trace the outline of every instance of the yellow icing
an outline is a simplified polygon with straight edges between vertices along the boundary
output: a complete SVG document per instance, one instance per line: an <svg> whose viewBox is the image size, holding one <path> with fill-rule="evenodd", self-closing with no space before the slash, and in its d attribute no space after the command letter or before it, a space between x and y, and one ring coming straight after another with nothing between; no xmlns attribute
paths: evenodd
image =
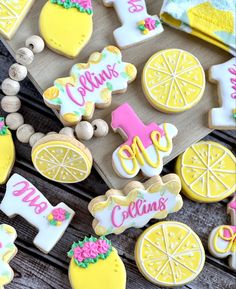
<svg viewBox="0 0 236 289"><path fill-rule="evenodd" d="M6 135L0 135L0 184L4 184L6 181L13 167L15 160L15 151L14 142L13 142L11 133L8 129Z"/></svg>
<svg viewBox="0 0 236 289"><path fill-rule="evenodd" d="M145 162L149 165L154 168L158 168L160 166L161 160L160 155L160 151L165 152L169 151L170 150L172 145L171 142L167 129L166 124L164 124L164 128L165 136L167 141L167 145L166 147L162 147L159 143L159 141L161 137L160 133L157 131L153 131L151 135L151 138L157 154L157 161L154 163L151 158L148 154L142 142L138 136L134 137L131 147L128 145L124 145L119 149L118 154L120 160L123 168L127 174L132 175L134 174L138 167L139 163L141 167L142 166L146 163ZM133 166L131 170L126 164L127 159L128 160L132 160Z"/></svg>
<svg viewBox="0 0 236 289"><path fill-rule="evenodd" d="M89 264L88 268L82 268L75 264L73 257L70 263L69 270L69 277L72 288L73 289L124 289L126 288L126 271L124 265L117 252L114 247L112 252L107 259L103 260L99 260L96 264Z"/></svg>
<svg viewBox="0 0 236 289"><path fill-rule="evenodd" d="M23 20L34 2L34 0L0 0L0 35L8 39L11 39Z"/></svg>
<svg viewBox="0 0 236 289"><path fill-rule="evenodd" d="M222 254L229 253L229 252L236 253L236 232L235 234L230 226L223 225L222 227L221 225L215 233L213 240L213 244L214 250L218 253ZM228 242L227 247L223 248L218 247L217 242L219 238L227 242ZM225 237L224 234L224 230L226 230L230 232L230 237Z"/></svg>
<svg viewBox="0 0 236 289"><path fill-rule="evenodd" d="M92 16L87 13L82 13L76 8L65 9L63 6L53 4L48 1L43 8L40 15L40 22L39 20L40 31L43 37L49 48L60 54L62 54L68 57L73 58L77 57L80 52L87 43L91 37L93 28L93 23Z"/></svg>
<svg viewBox="0 0 236 289"><path fill-rule="evenodd" d="M199 238L187 225L177 222L161 222L154 225L147 229L139 238L135 250L135 257L137 265L142 274L150 281L160 286L166 286L171 287L180 286L189 283L198 276L204 266L205 258L205 251Z"/></svg>
<svg viewBox="0 0 236 289"><path fill-rule="evenodd" d="M169 49L157 53L151 57L145 66L142 78L142 84L144 92L149 102L157 109L164 112L177 113L189 109L199 102L204 92L205 86L205 73L199 61L191 54L185 51L177 49Z"/></svg>
<svg viewBox="0 0 236 289"><path fill-rule="evenodd" d="M68 141L49 141L39 145L33 148L32 155L32 160L35 167L42 175L49 179L57 182L68 183L72 183L79 182L87 178L91 171L92 163L82 149L72 144Z"/></svg>
<svg viewBox="0 0 236 289"><path fill-rule="evenodd" d="M190 147L177 159L176 170L181 180L184 194L191 199L200 202L206 202L208 203L220 201L234 193L236 188L235 178L236 170L236 159L232 153L225 147L215 142L200 142Z"/></svg>

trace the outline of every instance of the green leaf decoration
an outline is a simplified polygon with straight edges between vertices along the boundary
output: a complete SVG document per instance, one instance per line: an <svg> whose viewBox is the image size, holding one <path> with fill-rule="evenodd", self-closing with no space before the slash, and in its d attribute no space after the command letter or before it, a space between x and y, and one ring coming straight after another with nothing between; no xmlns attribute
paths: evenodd
<svg viewBox="0 0 236 289"><path fill-rule="evenodd" d="M109 82L106 83L107 88L111 91L113 91L113 87L111 83Z"/></svg>
<svg viewBox="0 0 236 289"><path fill-rule="evenodd" d="M122 72L121 75L121 76L126 79L129 78L127 79L131 78L129 76L126 72Z"/></svg>

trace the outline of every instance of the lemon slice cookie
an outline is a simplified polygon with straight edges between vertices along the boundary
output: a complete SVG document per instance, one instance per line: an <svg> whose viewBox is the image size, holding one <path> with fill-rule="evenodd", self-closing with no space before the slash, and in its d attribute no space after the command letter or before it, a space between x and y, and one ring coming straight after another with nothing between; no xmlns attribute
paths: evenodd
<svg viewBox="0 0 236 289"><path fill-rule="evenodd" d="M142 85L145 96L152 106L158 110L167 113L177 113L182 112L191 108L199 102L203 95L205 88L205 73L198 59L188 52L178 49L169 49L167 50L161 51L155 54L149 59L144 68L142 78Z"/></svg>
<svg viewBox="0 0 236 289"><path fill-rule="evenodd" d="M198 236L186 225L182 223L171 221L167 222L161 222L154 225L147 229L139 238L135 248L135 259L140 272L151 282L157 285L170 287L181 286L190 282L198 276L203 268L205 261L205 254L203 246Z"/></svg>
<svg viewBox="0 0 236 289"><path fill-rule="evenodd" d="M186 195L186 196L195 201L209 203L220 201L234 193L236 186L235 176L236 172L236 160L233 154L225 147L215 142L206 141L202 141L191 146L178 158L176 166L176 171L181 180L183 191Z"/></svg>
<svg viewBox="0 0 236 289"><path fill-rule="evenodd" d="M80 182L87 178L91 171L93 161L92 156L89 150L81 143L75 139L71 137L60 135L54 134L56 135L50 135L43 138L35 144L32 150L32 160L35 167L41 175L51 180L61 183L73 183Z"/></svg>

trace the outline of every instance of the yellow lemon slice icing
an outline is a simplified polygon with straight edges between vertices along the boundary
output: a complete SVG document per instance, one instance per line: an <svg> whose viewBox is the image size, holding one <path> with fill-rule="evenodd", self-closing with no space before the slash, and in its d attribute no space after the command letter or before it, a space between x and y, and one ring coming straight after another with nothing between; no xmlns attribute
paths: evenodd
<svg viewBox="0 0 236 289"><path fill-rule="evenodd" d="M92 158L90 152L79 142L74 139L63 136L51 135L53 136L48 136L42 139L33 147L32 154L32 160L35 167L42 175L49 179L53 180L57 182L68 183L73 183L82 181L87 178L91 171L92 163Z"/></svg>
<svg viewBox="0 0 236 289"><path fill-rule="evenodd" d="M157 53L151 57L145 66L142 77L142 84L144 92L149 102L157 109L161 111L175 113L184 111L190 108L200 101L205 89L205 73L200 63L196 57L185 51L178 49L169 49Z"/></svg>
<svg viewBox="0 0 236 289"><path fill-rule="evenodd" d="M167 286L171 287L184 285L190 282L198 276L204 266L205 258L205 251L199 238L187 225L177 222L160 222L147 229L141 236L136 244L135 253L136 262L141 273L150 281L160 286Z"/></svg>
<svg viewBox="0 0 236 289"><path fill-rule="evenodd" d="M186 150L178 159L176 167L177 173L180 176L184 193L190 198L196 201L203 202L214 202L219 201L231 195L235 191L236 185L235 179L236 169L236 160L233 154L225 147L215 142L204 142L204 141L193 145Z"/></svg>

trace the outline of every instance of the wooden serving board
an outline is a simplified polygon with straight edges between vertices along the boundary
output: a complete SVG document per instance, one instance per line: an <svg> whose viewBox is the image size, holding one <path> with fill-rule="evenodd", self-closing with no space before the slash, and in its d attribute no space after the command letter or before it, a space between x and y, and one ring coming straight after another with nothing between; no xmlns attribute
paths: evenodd
<svg viewBox="0 0 236 289"><path fill-rule="evenodd" d="M141 86L141 76L143 67L149 58L155 53L160 50L171 48L180 48L188 51L194 54L201 62L207 74L208 70L212 65L224 62L230 58L229 54L212 45L186 33L165 26L165 31L160 35L152 39L137 46L132 47L122 51L124 61L132 63L138 68L138 76L135 82L129 85L127 93L114 95L111 107L104 110L96 110L94 118L102 118L110 124L111 118L111 111L124 102L128 102L135 110L142 120L146 123L154 122L161 123L168 122L173 124L178 128L179 132L178 136L174 139L174 149L171 155L163 160L166 163L177 156L193 143L201 139L212 131L208 127L208 112L210 108L218 106L217 87L207 82L205 94L199 104L187 112L175 115L171 115L160 113L150 106L143 94ZM35 56L35 60L29 68L29 77L41 94L47 88L51 86L56 78L68 76L71 66L76 63L82 62L86 63L90 54L96 51L100 51L107 45L115 44L113 36L113 32L120 24L116 13L113 8L108 8L104 7L101 0L93 1L94 13L94 29L93 36L86 48L81 53L78 58L71 60L58 55L46 48L43 53ZM107 137L100 139L94 139L86 143L93 153L95 167L108 185L114 188L122 188L129 180L118 177L112 167L112 161L111 157L113 152L119 145L123 143L121 136L110 131ZM38 20L41 9L46 2L45 0L37 0L29 14L24 21L14 38L10 41L4 41L5 45L14 56L17 49L23 46L25 39L31 35L39 33L38 28ZM146 0L149 13L153 15L159 14L162 3L162 1L150 0ZM143 178L141 174L137 178L139 181Z"/></svg>

